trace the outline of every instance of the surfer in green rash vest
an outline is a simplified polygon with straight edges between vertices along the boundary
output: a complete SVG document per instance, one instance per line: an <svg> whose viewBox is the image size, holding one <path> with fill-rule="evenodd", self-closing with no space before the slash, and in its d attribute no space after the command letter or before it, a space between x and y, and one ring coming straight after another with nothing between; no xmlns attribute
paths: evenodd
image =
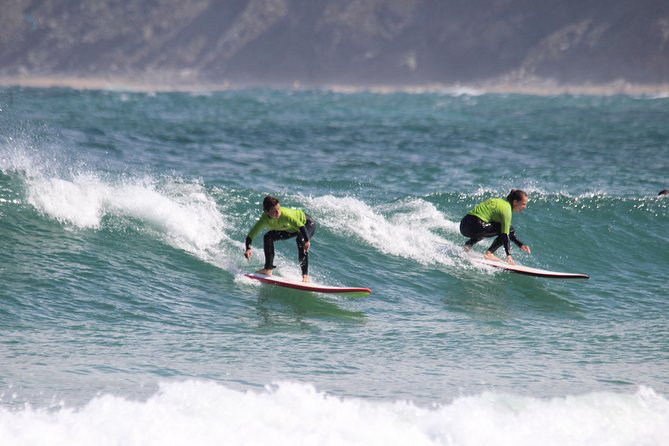
<svg viewBox="0 0 669 446"><path fill-rule="evenodd" d="M298 252L298 258L301 268L304 282L309 282L308 267L308 254L311 245L310 241L316 230L316 225L314 220L302 210L289 208L282 208L278 199L268 195L263 199L263 213L248 233L245 244L246 248L244 255L249 260L253 254L253 250L251 246L253 239L266 227L270 229L264 236L263 240L264 244L265 264L264 268L256 272L261 274L272 275L274 267L273 262L275 253L274 248L274 241L296 237Z"/></svg>
<svg viewBox="0 0 669 446"><path fill-rule="evenodd" d="M502 245L505 249L508 263L515 264L511 254L510 240L514 242L521 250L531 254L531 248L516 238L514 229L511 225L512 217L512 212L522 212L526 207L529 200L527 193L521 190L513 189L506 198L491 198L475 206L462 220L460 224L460 233L470 239L464 244L465 251L470 251L475 244L487 237L496 237L492 244L485 253L485 258L492 260L500 260L494 253Z"/></svg>

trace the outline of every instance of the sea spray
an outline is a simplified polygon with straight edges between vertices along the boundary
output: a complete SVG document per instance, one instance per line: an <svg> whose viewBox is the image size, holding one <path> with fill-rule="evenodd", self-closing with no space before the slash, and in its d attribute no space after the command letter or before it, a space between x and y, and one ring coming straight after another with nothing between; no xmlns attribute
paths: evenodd
<svg viewBox="0 0 669 446"><path fill-rule="evenodd" d="M405 445L512 446L537 445L630 446L634 445L661 446L669 442L669 401L648 388L641 388L633 394L595 393L546 399L491 393L456 398L451 402L422 407L407 401L384 402L331 396L309 385L286 382L275 383L260 391L238 391L212 382L186 381L162 384L156 394L143 401L105 394L96 397L81 407L69 407L63 404L52 408L0 409L0 439L13 446L36 445L62 446L107 445L168 445L195 444L201 446L227 444L244 445L270 444L287 446L316 444L339 445Z"/></svg>

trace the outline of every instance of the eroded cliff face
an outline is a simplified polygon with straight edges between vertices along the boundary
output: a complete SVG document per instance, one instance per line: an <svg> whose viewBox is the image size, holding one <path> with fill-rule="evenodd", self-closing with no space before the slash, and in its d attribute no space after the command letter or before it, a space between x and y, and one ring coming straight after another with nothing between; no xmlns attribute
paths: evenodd
<svg viewBox="0 0 669 446"><path fill-rule="evenodd" d="M7 0L0 13L0 75L132 76L160 80L254 83L299 83L316 85L326 83L408 85L499 80L518 83L535 77L565 83L604 83L619 80L640 83L661 83L669 81L669 3L665 0L568 0L556 1L514 0L216 0L126 0L122 2L95 0Z"/></svg>

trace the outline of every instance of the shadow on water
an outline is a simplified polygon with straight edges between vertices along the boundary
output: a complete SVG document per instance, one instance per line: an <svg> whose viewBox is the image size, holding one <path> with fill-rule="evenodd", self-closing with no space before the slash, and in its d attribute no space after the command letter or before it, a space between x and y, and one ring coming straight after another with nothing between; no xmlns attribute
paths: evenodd
<svg viewBox="0 0 669 446"><path fill-rule="evenodd" d="M445 307L450 311L473 314L492 319L504 319L524 317L529 313L571 318L583 318L583 304L578 301L579 289L588 284L583 282L530 277L506 272L498 272L488 273L473 269L467 269L458 273L450 285L450 292L444 300Z"/></svg>
<svg viewBox="0 0 669 446"><path fill-rule="evenodd" d="M520 305L524 308L532 310L538 313L544 313L571 318L584 318L585 305L579 301L579 291L588 287L587 282L567 279L551 279L539 278L507 273L503 273L504 277L501 281L509 296L517 297Z"/></svg>
<svg viewBox="0 0 669 446"><path fill-rule="evenodd" d="M267 326L277 325L283 322L291 322L306 323L306 319L334 320L360 322L364 321L366 317L364 312L347 310L337 305L333 300L345 298L331 297L325 297L321 294L296 290L273 286L261 285L258 293L257 310L262 319L262 325Z"/></svg>

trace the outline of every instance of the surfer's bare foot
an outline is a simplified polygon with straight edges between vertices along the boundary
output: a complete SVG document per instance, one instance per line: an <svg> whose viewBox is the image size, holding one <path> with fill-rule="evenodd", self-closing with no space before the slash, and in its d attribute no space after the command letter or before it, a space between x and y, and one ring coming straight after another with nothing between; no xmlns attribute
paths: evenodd
<svg viewBox="0 0 669 446"><path fill-rule="evenodd" d="M470 252L472 250L472 246L470 245L465 244L463 247L464 251L466 252Z"/></svg>
<svg viewBox="0 0 669 446"><path fill-rule="evenodd" d="M255 272L258 274L262 274L270 276L272 275L272 269L261 269Z"/></svg>
<svg viewBox="0 0 669 446"><path fill-rule="evenodd" d="M310 277L307 275L303 275L303 283L309 283L310 281Z"/></svg>
<svg viewBox="0 0 669 446"><path fill-rule="evenodd" d="M485 259L490 260L496 261L500 261L501 263L501 259L500 259L491 252L490 251L486 251L484 255Z"/></svg>

